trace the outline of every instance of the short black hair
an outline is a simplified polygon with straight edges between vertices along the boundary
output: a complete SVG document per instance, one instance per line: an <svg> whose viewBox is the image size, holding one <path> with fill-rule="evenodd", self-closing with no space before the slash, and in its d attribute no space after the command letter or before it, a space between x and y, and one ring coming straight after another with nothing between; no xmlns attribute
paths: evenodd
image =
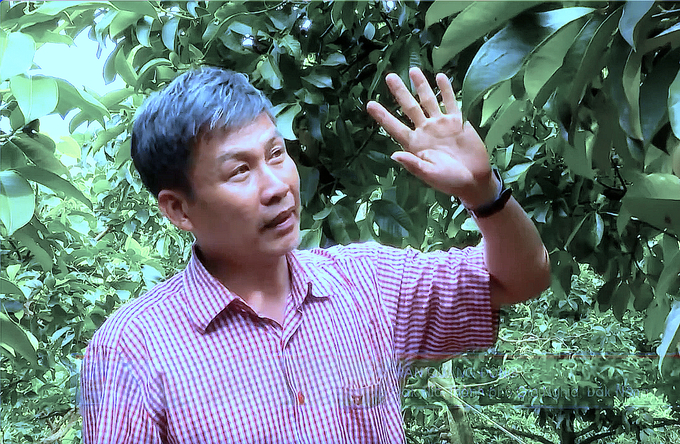
<svg viewBox="0 0 680 444"><path fill-rule="evenodd" d="M182 191L191 196L192 192L189 176L193 149L200 138L217 129L229 131L241 128L254 120L265 111L274 121L270 102L262 93L251 85L244 74L215 67L205 66L186 72L176 78L164 89L151 95L142 106L136 116L133 126L131 145L131 156L143 183L156 198L162 189Z"/></svg>

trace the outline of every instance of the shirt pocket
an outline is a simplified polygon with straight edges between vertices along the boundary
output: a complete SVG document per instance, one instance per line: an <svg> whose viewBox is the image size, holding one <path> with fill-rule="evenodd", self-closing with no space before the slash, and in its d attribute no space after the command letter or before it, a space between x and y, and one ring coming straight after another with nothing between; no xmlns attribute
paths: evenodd
<svg viewBox="0 0 680 444"><path fill-rule="evenodd" d="M380 405L385 402L387 395L387 389L385 381L380 381L375 384L363 386L357 386L353 385L340 387L339 394L339 404L345 411L354 410L369 409Z"/></svg>
<svg viewBox="0 0 680 444"><path fill-rule="evenodd" d="M374 384L359 386L354 384L340 387L338 394L338 402L344 428L350 443L389 443L388 430L386 422L392 420L388 416L386 406L389 391L388 384L388 379L386 375Z"/></svg>

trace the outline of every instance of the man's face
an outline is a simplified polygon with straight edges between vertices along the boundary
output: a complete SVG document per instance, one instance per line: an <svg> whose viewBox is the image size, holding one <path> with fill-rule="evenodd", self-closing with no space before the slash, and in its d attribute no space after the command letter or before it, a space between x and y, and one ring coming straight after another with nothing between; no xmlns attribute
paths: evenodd
<svg viewBox="0 0 680 444"><path fill-rule="evenodd" d="M299 238L299 177L295 163L287 153L283 139L269 116L264 113L242 129L227 133L217 130L197 143L193 165L189 177L194 197L185 201L185 211L198 245L206 258L214 257L237 261L252 262L283 255L298 246Z"/></svg>

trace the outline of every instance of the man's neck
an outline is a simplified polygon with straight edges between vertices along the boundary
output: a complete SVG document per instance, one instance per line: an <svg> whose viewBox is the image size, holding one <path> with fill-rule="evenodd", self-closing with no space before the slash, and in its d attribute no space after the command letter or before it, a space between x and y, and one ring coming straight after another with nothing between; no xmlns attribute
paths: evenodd
<svg viewBox="0 0 680 444"><path fill-rule="evenodd" d="M206 269L212 275L233 293L239 296L256 312L275 320L282 325L286 301L291 289L291 280L286 255L266 260L259 259L251 262L242 260L237 262L212 257L208 258L196 247L198 255Z"/></svg>

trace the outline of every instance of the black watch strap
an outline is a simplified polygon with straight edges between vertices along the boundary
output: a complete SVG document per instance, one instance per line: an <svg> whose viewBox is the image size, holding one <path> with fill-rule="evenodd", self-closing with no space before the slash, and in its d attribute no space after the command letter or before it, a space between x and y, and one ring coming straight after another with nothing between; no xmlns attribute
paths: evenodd
<svg viewBox="0 0 680 444"><path fill-rule="evenodd" d="M512 190L509 188L504 188L502 179L498 170L494 168L493 172L500 182L501 184L501 191L498 197L492 202L480 206L474 209L467 209L470 214L475 218L486 218L502 210L512 195Z"/></svg>

